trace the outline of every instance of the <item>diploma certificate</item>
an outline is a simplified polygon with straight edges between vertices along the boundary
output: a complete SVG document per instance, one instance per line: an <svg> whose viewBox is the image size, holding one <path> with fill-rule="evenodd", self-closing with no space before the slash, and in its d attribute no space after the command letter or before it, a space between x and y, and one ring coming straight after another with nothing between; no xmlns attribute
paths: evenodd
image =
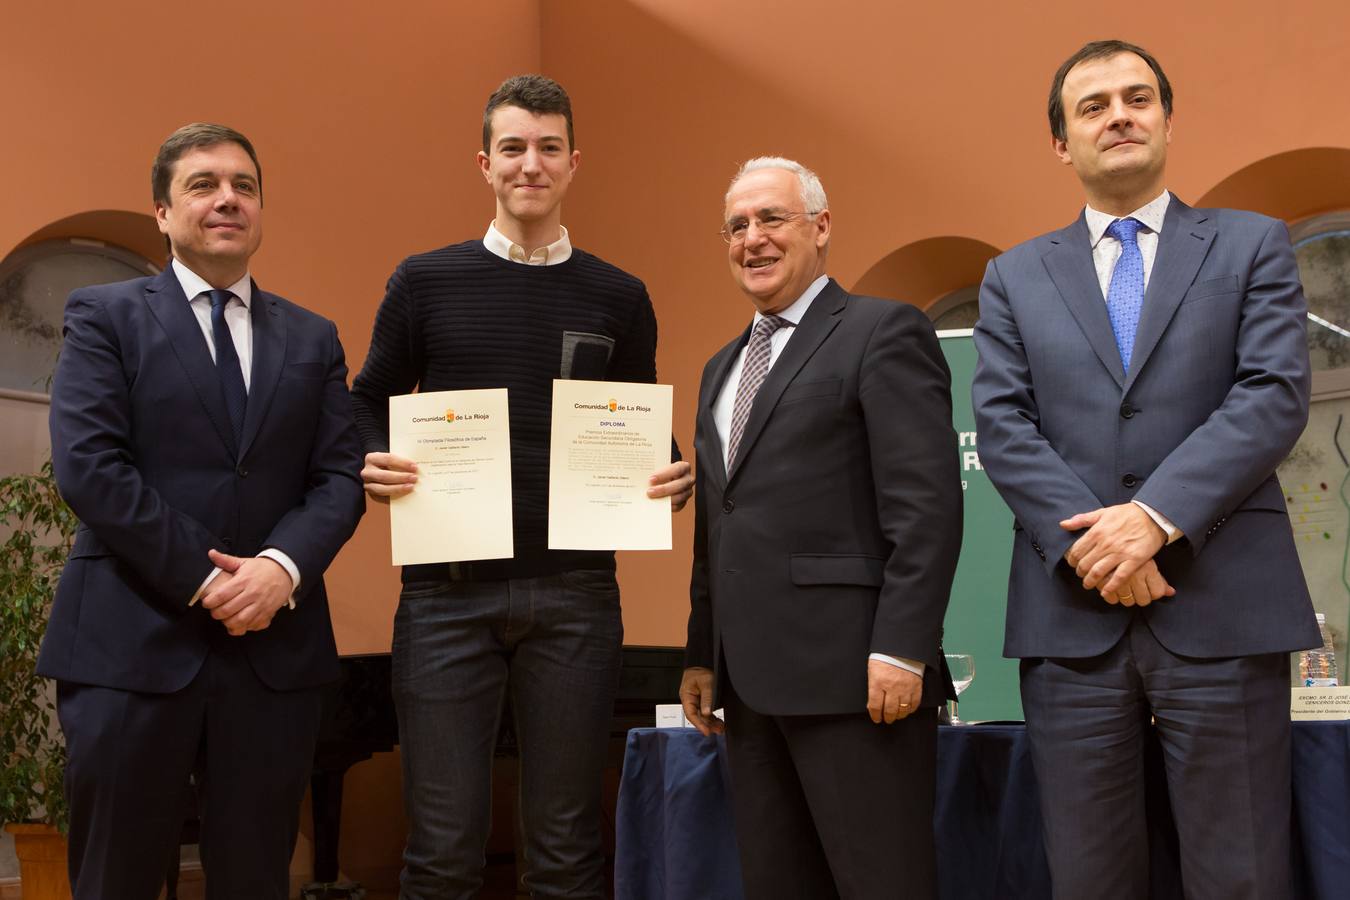
<svg viewBox="0 0 1350 900"><path fill-rule="evenodd" d="M555 379L553 395L549 493L549 548L580 550L638 550L671 549L672 543L670 498L655 500L646 496L651 474L670 463L673 390L669 385Z"/></svg>
<svg viewBox="0 0 1350 900"><path fill-rule="evenodd" d="M418 480L413 492L390 501L393 564L401 565L513 557L512 493L507 389L429 392L390 397L390 452L416 461Z"/></svg>

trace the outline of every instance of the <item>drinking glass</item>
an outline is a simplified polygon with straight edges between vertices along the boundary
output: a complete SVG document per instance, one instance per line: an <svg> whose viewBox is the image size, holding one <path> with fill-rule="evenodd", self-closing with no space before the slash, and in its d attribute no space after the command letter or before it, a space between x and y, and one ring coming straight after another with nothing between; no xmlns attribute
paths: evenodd
<svg viewBox="0 0 1350 900"><path fill-rule="evenodd" d="M945 659L958 697L971 683L975 675L975 666L973 656L968 654L946 654ZM958 718L957 709L957 701L951 701L951 724L965 724Z"/></svg>

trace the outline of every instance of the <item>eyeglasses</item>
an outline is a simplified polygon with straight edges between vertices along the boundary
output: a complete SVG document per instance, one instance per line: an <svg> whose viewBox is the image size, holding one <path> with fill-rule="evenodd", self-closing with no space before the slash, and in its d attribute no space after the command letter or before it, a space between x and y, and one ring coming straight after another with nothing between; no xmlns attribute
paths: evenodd
<svg viewBox="0 0 1350 900"><path fill-rule="evenodd" d="M726 222L719 233L725 242L732 245L743 243L747 238L752 220L761 232L770 234L780 231L783 227L799 218L812 218L818 215L818 212L766 212L756 215L753 220L739 217Z"/></svg>

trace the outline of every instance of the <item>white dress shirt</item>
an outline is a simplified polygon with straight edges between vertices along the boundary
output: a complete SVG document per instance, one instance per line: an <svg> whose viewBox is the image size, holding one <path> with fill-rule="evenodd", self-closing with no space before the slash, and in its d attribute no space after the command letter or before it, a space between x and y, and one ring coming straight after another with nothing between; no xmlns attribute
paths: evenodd
<svg viewBox="0 0 1350 900"><path fill-rule="evenodd" d="M747 345L738 352L713 408L714 423L722 446L722 459L725 469L728 461L728 445L736 394L739 386ZM769 369L771 369L814 300L828 283L828 276L823 275L810 284L804 293L792 304L776 315L792 323L792 327L781 327L770 336L770 352ZM868 658L893 665L923 677L924 663L895 657L879 653L871 653ZM764 316L757 311L752 320L752 329Z"/></svg>
<svg viewBox="0 0 1350 900"><path fill-rule="evenodd" d="M1118 217L1093 209L1090 205L1085 207L1085 217L1093 250L1093 260L1104 302L1108 296L1111 278L1122 251L1121 241L1105 233L1107 229ZM1138 232L1136 240L1142 257L1145 291L1147 288L1157 253L1159 238L1171 196L1165 189L1161 195L1123 218L1135 218L1145 227ZM1144 503L1132 501L1145 511L1166 534L1166 543L1170 544L1182 536L1182 532L1168 518Z"/></svg>
<svg viewBox="0 0 1350 900"><path fill-rule="evenodd" d="M560 225L561 237L545 247L538 248L527 254L525 248L513 242L497 229L493 219L483 239L484 246L495 255L514 262L529 265L555 265L566 261L572 254L572 247L567 229Z"/></svg>
<svg viewBox="0 0 1350 900"><path fill-rule="evenodd" d="M251 385L252 340L250 311L251 297L251 276L246 272L242 278L227 288L234 296L225 306L224 317L238 356L246 391ZM211 316L211 302L206 292L213 290L211 285L175 258L171 261L171 266L201 328L206 345L213 361L217 358ZM294 595L300 588L300 574L296 565L288 555L276 548L264 548L257 556L270 558L281 565L291 578L293 589L287 607L294 609ZM221 569L215 566L189 601L189 605L195 604Z"/></svg>

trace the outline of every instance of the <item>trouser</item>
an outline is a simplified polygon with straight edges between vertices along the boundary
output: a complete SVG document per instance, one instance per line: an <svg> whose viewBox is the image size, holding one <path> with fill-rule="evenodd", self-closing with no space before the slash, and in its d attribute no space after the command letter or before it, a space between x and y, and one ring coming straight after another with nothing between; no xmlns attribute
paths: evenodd
<svg viewBox="0 0 1350 900"><path fill-rule="evenodd" d="M748 708L736 693L723 668L723 692L735 822L746 900L898 900L928 900L937 896L933 819L936 772L936 708L924 708L890 725L873 723L865 711L845 715L767 716Z"/></svg>
<svg viewBox="0 0 1350 900"><path fill-rule="evenodd" d="M208 654L199 673L187 687L170 694L150 694L65 682L58 683L58 714L67 745L66 794L70 806L69 871L75 900L152 900L158 895L180 837L189 800L189 776L196 773L200 822L200 846L207 900L285 900L289 895L289 866L299 825L299 807L309 781L321 709L321 690L275 691L260 682L238 643L223 641Z"/></svg>
<svg viewBox="0 0 1350 900"><path fill-rule="evenodd" d="M1144 745L1152 727L1161 745L1171 805L1180 843L1182 881L1187 900L1277 900L1291 896L1290 841L1290 674L1287 653L1220 659L1178 657L1159 643L1142 616L1136 616L1123 638L1107 654L1087 659L1028 659L1021 662L1021 692L1041 798L1046 844L1056 900L1147 898L1149 860L1144 781Z"/></svg>
<svg viewBox="0 0 1350 900"><path fill-rule="evenodd" d="M612 570L573 570L549 576L493 581L445 581L410 583L404 587L395 619L393 647L393 687L398 715L409 832L400 895L407 900L455 900L474 897L482 884L491 807L491 766L505 693L509 692L520 753L520 806L526 886L534 897L602 898L606 894L601 829L601 781L618 680L623 632L617 584Z"/></svg>

